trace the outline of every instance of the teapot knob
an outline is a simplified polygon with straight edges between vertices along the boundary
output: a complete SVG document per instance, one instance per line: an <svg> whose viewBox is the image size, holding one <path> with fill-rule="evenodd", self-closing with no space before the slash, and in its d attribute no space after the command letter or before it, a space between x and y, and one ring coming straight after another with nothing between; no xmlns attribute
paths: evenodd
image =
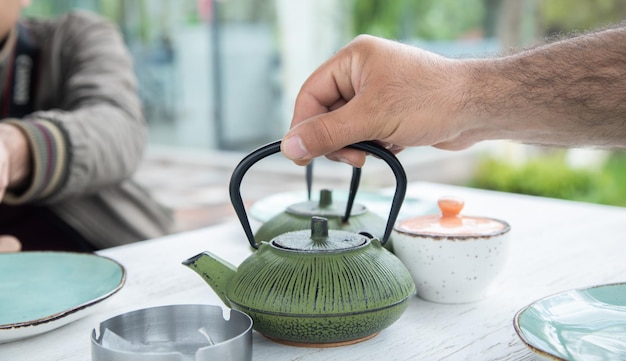
<svg viewBox="0 0 626 361"><path fill-rule="evenodd" d="M320 192L320 198L318 204L319 208L326 208L332 205L333 204L332 193L329 189L322 189Z"/></svg>
<svg viewBox="0 0 626 361"><path fill-rule="evenodd" d="M328 221L325 217L313 216L311 219L311 239L315 241L323 241L327 239L329 235L328 228Z"/></svg>

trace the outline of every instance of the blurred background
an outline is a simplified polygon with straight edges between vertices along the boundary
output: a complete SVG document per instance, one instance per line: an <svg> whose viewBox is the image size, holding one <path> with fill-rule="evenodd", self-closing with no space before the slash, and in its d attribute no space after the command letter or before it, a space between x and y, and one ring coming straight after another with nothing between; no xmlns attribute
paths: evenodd
<svg viewBox="0 0 626 361"><path fill-rule="evenodd" d="M202 209L195 220L187 221L186 228L217 221L221 216L213 211L229 208L225 187L232 169L241 157L260 145L280 138L288 128L296 95L301 84L312 71L357 34L366 33L393 39L424 48L449 57L489 57L541 43L547 39L568 36L618 23L626 18L626 0L616 0L231 0L33 0L25 16L54 17L74 9L86 9L100 14L118 25L135 60L140 93L151 134L149 151L138 177L153 188L161 199L181 212ZM483 143L461 152L449 152L428 148L409 149L399 155L412 181L427 180L492 189L624 206L626 202L626 156L621 152L551 149L497 141ZM278 158L262 167L273 178L279 171L284 181L277 189L275 181L259 176L254 178L257 183L273 183L274 187L250 186L256 190L249 198L255 200L276 191L303 188L304 170ZM337 164L316 161L316 180L321 186L349 180L350 171L336 173ZM383 187L394 185L390 175L381 175L381 165L375 164L368 176L369 162L364 169L363 186Z"/></svg>

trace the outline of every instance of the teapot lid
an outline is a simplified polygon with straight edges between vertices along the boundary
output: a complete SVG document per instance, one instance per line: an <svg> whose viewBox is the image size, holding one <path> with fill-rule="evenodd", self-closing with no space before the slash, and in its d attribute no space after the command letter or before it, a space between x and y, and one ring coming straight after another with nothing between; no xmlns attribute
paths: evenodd
<svg viewBox="0 0 626 361"><path fill-rule="evenodd" d="M416 235L422 235L440 237L475 237L496 235L505 233L511 228L506 222L490 218L465 216L459 214L465 204L462 199L454 197L443 197L438 200L438 205L442 215L431 215L418 217L407 219L397 223L395 229L399 232Z"/></svg>
<svg viewBox="0 0 626 361"><path fill-rule="evenodd" d="M333 252L345 250L365 245L370 240L366 236L356 233L338 230L328 230L328 219L321 217L313 216L311 220L311 230L305 230L289 232L278 236L271 241L272 245L281 249L305 252Z"/></svg>
<svg viewBox="0 0 626 361"><path fill-rule="evenodd" d="M346 202L333 202L332 195L332 191L327 189L322 189L320 192L320 197L318 202L312 201L297 203L289 206L286 210L286 212L297 215L310 217L311 216L334 217L340 217L344 215L346 208ZM361 215L367 211L366 207L360 204L354 204L351 211L350 215Z"/></svg>

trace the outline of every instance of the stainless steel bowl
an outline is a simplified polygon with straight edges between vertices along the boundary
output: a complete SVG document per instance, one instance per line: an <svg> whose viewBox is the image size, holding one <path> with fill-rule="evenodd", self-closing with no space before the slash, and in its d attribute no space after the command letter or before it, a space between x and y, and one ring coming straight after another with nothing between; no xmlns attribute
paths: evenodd
<svg viewBox="0 0 626 361"><path fill-rule="evenodd" d="M92 361L190 361L213 360L236 361L252 361L252 320L248 315L236 310L225 311L230 314L225 319L223 310L220 306L202 305L171 305L144 309L122 314L102 322L98 328L92 331L91 339Z"/></svg>

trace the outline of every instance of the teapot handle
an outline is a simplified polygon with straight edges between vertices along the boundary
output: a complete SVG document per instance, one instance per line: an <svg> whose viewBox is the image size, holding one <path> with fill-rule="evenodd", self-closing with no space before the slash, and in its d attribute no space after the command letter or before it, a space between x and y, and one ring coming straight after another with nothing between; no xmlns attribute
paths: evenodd
<svg viewBox="0 0 626 361"><path fill-rule="evenodd" d="M252 247L258 250L259 244L256 243L246 211L240 191L240 187L243 177L250 167L260 160L268 156L280 151L280 147L281 141L279 140L261 147L249 154L241 160L234 170L230 180L229 189L230 197L236 214ZM349 145L348 148L352 148L370 153L385 161L391 167L396 179L396 187L386 226L384 235L380 242L384 245L388 241L399 212L406 193L407 183L407 178L404 169L399 161L393 153L372 141L367 141ZM351 192L356 190L360 176L360 169L357 175L354 171L351 186ZM347 208L351 208L350 204Z"/></svg>

